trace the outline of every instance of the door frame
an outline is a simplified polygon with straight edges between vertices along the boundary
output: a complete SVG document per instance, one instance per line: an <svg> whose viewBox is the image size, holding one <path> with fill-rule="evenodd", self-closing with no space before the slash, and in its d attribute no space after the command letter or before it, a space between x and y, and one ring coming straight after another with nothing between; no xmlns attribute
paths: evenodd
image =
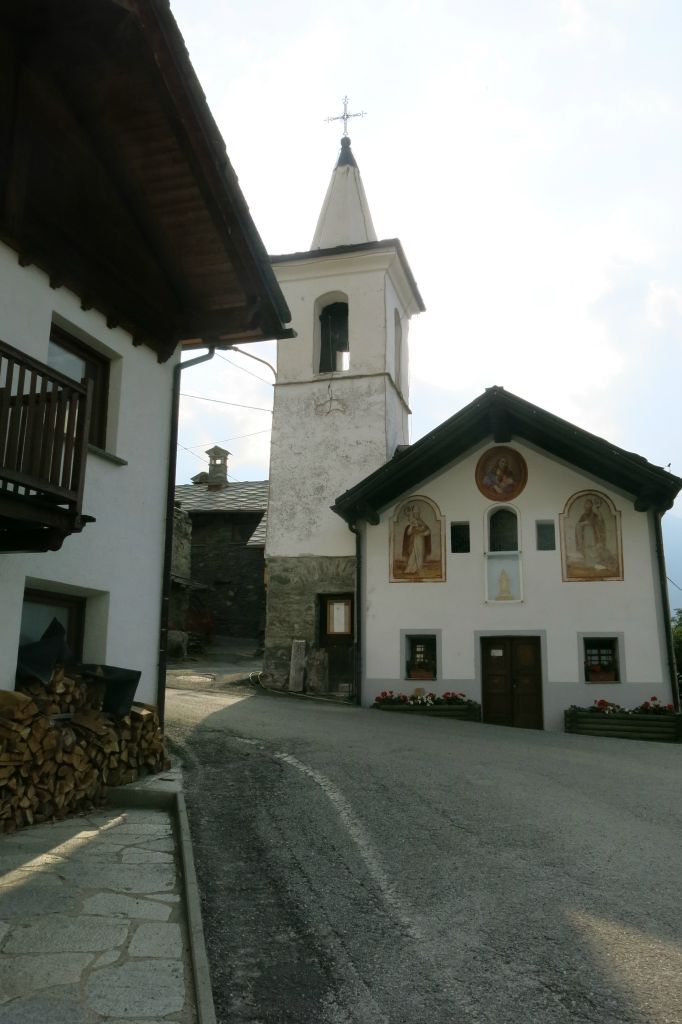
<svg viewBox="0 0 682 1024"><path fill-rule="evenodd" d="M356 668L357 636L356 595L354 591L340 591L318 592L316 604L316 630L318 647L327 651L331 648L347 646L351 653L352 668L347 684L350 688L347 696L354 698L357 690ZM350 601L350 633L344 634L335 634L340 638L346 638L346 645L342 639L328 643L328 638L335 636L327 632L327 601ZM328 682L330 692L334 692L331 678Z"/></svg>
<svg viewBox="0 0 682 1024"><path fill-rule="evenodd" d="M523 629L511 630L496 629L492 630L479 630L474 632L475 652L475 667L476 679L480 681L480 690L481 704L483 699L483 671L481 638L521 638L526 637L539 638L540 642L541 695L542 704L543 732L545 728L545 683L548 677L547 668L547 631L543 629Z"/></svg>

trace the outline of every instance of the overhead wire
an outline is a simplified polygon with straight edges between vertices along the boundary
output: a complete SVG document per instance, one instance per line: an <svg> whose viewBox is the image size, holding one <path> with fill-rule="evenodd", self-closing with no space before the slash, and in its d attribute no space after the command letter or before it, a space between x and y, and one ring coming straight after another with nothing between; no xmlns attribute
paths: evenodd
<svg viewBox="0 0 682 1024"><path fill-rule="evenodd" d="M273 413L271 409L254 406L185 393L181 393L181 397L190 398L240 408ZM219 353L214 354L222 360L248 374L266 385L272 386L272 383ZM203 447L203 443L189 447L177 442L177 446L204 463L209 465L208 461L191 449ZM267 429L233 437L222 441L209 442L205 444L218 444L270 432L269 428ZM244 482L228 473L228 478L240 483ZM271 365L263 360L257 360L268 366ZM246 355L252 355L249 353L240 353ZM238 348L234 351L241 352ZM256 359L255 355L250 357Z"/></svg>
<svg viewBox="0 0 682 1024"><path fill-rule="evenodd" d="M274 382L268 381L249 370L239 364L216 352L215 355L219 358L233 366L239 369L265 384L272 387Z"/></svg>
<svg viewBox="0 0 682 1024"><path fill-rule="evenodd" d="M187 393L181 393L181 397L183 397L205 401L213 403L266 412L272 414L272 409L231 402L224 400L216 399L203 396L192 395Z"/></svg>
<svg viewBox="0 0 682 1024"><path fill-rule="evenodd" d="M271 432L269 428L266 429L241 435L237 435L226 439L214 440L200 443L189 447L188 450L227 443L236 440Z"/></svg>

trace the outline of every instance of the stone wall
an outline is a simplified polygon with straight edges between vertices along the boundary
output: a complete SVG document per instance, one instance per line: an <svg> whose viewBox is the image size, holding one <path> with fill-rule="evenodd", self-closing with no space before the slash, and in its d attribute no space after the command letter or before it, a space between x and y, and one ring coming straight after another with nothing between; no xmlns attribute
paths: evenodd
<svg viewBox="0 0 682 1024"><path fill-rule="evenodd" d="M191 547L192 525L189 515L176 505L173 512L172 563L172 575L169 599L169 611L168 628L172 631L186 631L190 598L189 581L191 574Z"/></svg>
<svg viewBox="0 0 682 1024"><path fill-rule="evenodd" d="M192 526L189 515L176 505L173 510L172 564L173 574L189 579L191 575L191 548Z"/></svg>
<svg viewBox="0 0 682 1024"><path fill-rule="evenodd" d="M228 636L260 637L263 633L265 617L264 555L263 548L249 548L245 545L262 517L262 512L192 513L191 575L194 581L205 585L207 589L200 592L201 602L213 616L215 633Z"/></svg>
<svg viewBox="0 0 682 1024"><path fill-rule="evenodd" d="M264 680L268 686L284 689L288 687L291 646L293 640L305 640L307 649L316 648L319 637L319 608L318 595L355 592L355 557L300 556L295 558L279 557L269 558L267 564L267 623L265 641Z"/></svg>

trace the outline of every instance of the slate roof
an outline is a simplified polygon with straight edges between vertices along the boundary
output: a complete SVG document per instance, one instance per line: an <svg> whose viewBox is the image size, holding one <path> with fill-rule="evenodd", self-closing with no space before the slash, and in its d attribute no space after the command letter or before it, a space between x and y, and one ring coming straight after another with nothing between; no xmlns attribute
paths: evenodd
<svg viewBox="0 0 682 1024"><path fill-rule="evenodd" d="M262 518L247 543L247 547L265 547L267 522L268 515L267 509Z"/></svg>
<svg viewBox="0 0 682 1024"><path fill-rule="evenodd" d="M205 486L179 485L175 487L175 500L180 503L183 510L189 513L198 512L211 512L266 511L268 503L269 480L260 481L230 482L224 490L208 491Z"/></svg>
<svg viewBox="0 0 682 1024"><path fill-rule="evenodd" d="M246 546L251 547L264 547L265 543L269 489L269 480L259 481L230 482L225 489L218 491L210 491L201 485L178 485L175 489L175 499L186 513L192 514L224 512L264 512Z"/></svg>
<svg viewBox="0 0 682 1024"><path fill-rule="evenodd" d="M670 508L682 486L682 480L634 453L628 452L498 387L491 387L464 408L419 440L398 453L388 462L337 498L333 510L349 523L365 518L370 522L378 522L378 512L432 475L442 470L489 437L496 443L507 443L517 438L524 440L601 480L633 495L636 510L643 511L651 508L662 512Z"/></svg>

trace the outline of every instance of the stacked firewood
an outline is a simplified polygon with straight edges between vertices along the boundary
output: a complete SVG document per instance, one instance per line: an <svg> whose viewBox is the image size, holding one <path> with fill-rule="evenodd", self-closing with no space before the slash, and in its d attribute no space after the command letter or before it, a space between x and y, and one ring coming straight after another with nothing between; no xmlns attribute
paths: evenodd
<svg viewBox="0 0 682 1024"><path fill-rule="evenodd" d="M32 698L40 711L47 715L75 713L85 709L101 710L103 702L105 687L103 680L97 680L90 677L86 680L83 676L75 673L67 676L63 666L56 666L49 683L44 683L36 678L19 683L17 688Z"/></svg>
<svg viewBox="0 0 682 1024"><path fill-rule="evenodd" d="M22 691L0 691L0 832L11 832L24 825L60 819L102 804L105 800L107 787L130 783L142 775L161 771L168 766L164 753L163 739L156 708L135 702L129 714L116 719L101 711L103 690L67 676L58 668L48 685L33 681L21 685ZM76 711L64 711L65 706Z"/></svg>

